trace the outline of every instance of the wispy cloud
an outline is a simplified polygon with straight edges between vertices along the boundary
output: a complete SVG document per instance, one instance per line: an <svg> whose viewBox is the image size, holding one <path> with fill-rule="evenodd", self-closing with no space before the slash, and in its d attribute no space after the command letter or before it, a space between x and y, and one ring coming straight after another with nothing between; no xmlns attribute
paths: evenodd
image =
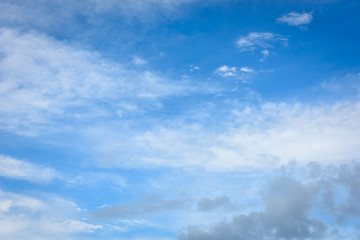
<svg viewBox="0 0 360 240"><path fill-rule="evenodd" d="M53 123L59 118L88 119L111 116L121 109L121 103L125 101L128 104L137 106L140 102L146 101L146 105L157 102L159 98L174 95L183 95L195 90L197 86L191 86L185 82L179 81L173 81L164 76L147 70L141 71L134 69L129 69L122 65L105 59L95 52L87 51L70 46L38 33L27 33L23 34L9 29L0 29L0 49L2 53L2 60L0 66L3 81L0 83L1 101L0 118L1 128L16 133L31 135L36 135L40 128Z"/></svg>
<svg viewBox="0 0 360 240"><path fill-rule="evenodd" d="M4 155L0 155L0 176L10 178L27 180L27 181L40 183L43 182L48 182L56 178L60 177L60 174L55 170L51 168L47 167L16 159L9 156Z"/></svg>
<svg viewBox="0 0 360 240"><path fill-rule="evenodd" d="M260 60L260 62L264 62L270 55L270 51L267 49L265 49L261 51L261 53L263 56Z"/></svg>
<svg viewBox="0 0 360 240"><path fill-rule="evenodd" d="M299 13L297 12L291 12L277 19L278 22L281 23L285 23L289 25L290 26L299 26L309 24L313 19L313 15L312 17L313 11L310 12Z"/></svg>
<svg viewBox="0 0 360 240"><path fill-rule="evenodd" d="M135 55L136 56L133 56L132 62L133 64L141 66L142 65L146 65L147 63L148 62L144 59L140 57Z"/></svg>
<svg viewBox="0 0 360 240"><path fill-rule="evenodd" d="M42 29L59 28L65 25L70 28L76 21L76 16L81 15L86 19L88 24L96 24L102 21L102 16L107 15L114 15L128 19L137 19L145 22L150 21L164 17L169 18L175 18L181 14L181 8L194 3L199 2L199 0L179 0L175 1L161 0L150 0L146 1L140 0L125 0L121 1L111 0L102 1L98 0L73 1L69 0L55 0L50 2L46 2L39 0L35 0L30 2L21 0L16 0L12 1L2 1L0 4L0 9L2 9L2 13L0 16L0 23L8 25L30 26ZM205 0L206 4L217 2L217 0Z"/></svg>
<svg viewBox="0 0 360 240"><path fill-rule="evenodd" d="M94 233L101 231L109 231L122 232L124 229L115 225L107 224L96 224L90 223L80 216L78 206L74 203L52 195L43 194L41 199L13 193L0 190L0 223L2 227L0 229L0 239L28 239L32 240L41 239L48 239L50 235L54 239L78 239L79 234Z"/></svg>
<svg viewBox="0 0 360 240"><path fill-rule="evenodd" d="M249 35L239 37L237 41L236 40L236 44L240 51L254 51L258 49L270 48L274 47L274 44L279 43L285 45L287 44L288 40L288 38L282 35L268 32L252 32L248 34Z"/></svg>
<svg viewBox="0 0 360 240"><path fill-rule="evenodd" d="M184 207L188 201L188 200L184 198L172 199L164 199L158 194L150 194L146 196L139 202L132 202L121 205L116 206L112 206L107 208L94 211L94 217L97 218L129 218L142 216L142 217L146 216L150 214L157 214L166 211L168 212L178 210Z"/></svg>

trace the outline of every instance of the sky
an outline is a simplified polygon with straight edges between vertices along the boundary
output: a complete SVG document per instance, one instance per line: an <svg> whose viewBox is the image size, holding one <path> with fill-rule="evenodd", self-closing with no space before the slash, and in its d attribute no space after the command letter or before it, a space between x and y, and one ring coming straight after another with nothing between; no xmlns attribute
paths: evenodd
<svg viewBox="0 0 360 240"><path fill-rule="evenodd" d="M116 0L0 0L0 239L9 240L92 240L96 239L121 240L316 240L360 239L360 79L360 2L353 0Z"/></svg>

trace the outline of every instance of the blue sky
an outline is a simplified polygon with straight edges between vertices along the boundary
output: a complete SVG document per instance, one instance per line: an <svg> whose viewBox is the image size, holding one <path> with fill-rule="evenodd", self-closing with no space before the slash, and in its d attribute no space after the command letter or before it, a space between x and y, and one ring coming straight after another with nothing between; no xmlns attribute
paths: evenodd
<svg viewBox="0 0 360 240"><path fill-rule="evenodd" d="M360 2L349 0L281 1L223 0L122 0L46 1L0 0L0 238L5 240L46 239L172 240L311 239L359 239L360 220L360 164L360 44L359 18Z"/></svg>

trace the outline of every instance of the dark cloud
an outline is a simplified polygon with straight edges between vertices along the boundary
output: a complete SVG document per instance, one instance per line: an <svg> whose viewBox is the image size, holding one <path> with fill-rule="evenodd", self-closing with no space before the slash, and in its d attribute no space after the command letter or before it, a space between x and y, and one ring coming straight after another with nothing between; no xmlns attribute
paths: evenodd
<svg viewBox="0 0 360 240"><path fill-rule="evenodd" d="M216 224L207 226L189 226L180 233L178 240L245 240L269 239L267 240L284 239L298 240L305 239L360 239L360 235L356 228L359 224L360 214L360 163L355 162L339 165L322 166L317 163L311 163L306 166L300 166L293 162L277 171L275 178L269 183L264 186L263 195L264 210L260 211L254 211L248 214L239 214L228 221L221 221ZM213 209L226 203L225 199L217 198L212 200L204 198L199 202L198 209Z"/></svg>
<svg viewBox="0 0 360 240"><path fill-rule="evenodd" d="M183 198L173 199L163 199L161 195L155 194L151 194L146 196L138 202L131 202L120 205L114 206L109 207L104 209L100 209L93 212L93 218L106 218L110 219L117 218L129 218L154 214L166 211L170 211L174 210L181 209L187 205L188 200Z"/></svg>
<svg viewBox="0 0 360 240"><path fill-rule="evenodd" d="M229 198L225 196L219 196L221 197L217 197L214 199L205 198L205 197L200 199L198 203L198 210L201 211L207 211L224 207L230 207L231 203Z"/></svg>
<svg viewBox="0 0 360 240"><path fill-rule="evenodd" d="M179 237L180 240L221 240L278 239L317 239L326 233L326 226L321 221L311 218L308 214L315 203L317 192L315 187L302 184L288 177L282 177L274 179L268 186L268 190L264 197L264 202L266 206L264 211L253 212L247 215L238 215L228 222L221 222L211 227L191 226L181 233Z"/></svg>
<svg viewBox="0 0 360 240"><path fill-rule="evenodd" d="M339 167L332 167L328 170L331 174L326 180L321 182L322 189L325 189L322 193L322 199L323 203L328 209L336 218L338 222L343 224L351 220L355 219L359 219L360 215L360 163L354 163L350 164L344 164Z"/></svg>

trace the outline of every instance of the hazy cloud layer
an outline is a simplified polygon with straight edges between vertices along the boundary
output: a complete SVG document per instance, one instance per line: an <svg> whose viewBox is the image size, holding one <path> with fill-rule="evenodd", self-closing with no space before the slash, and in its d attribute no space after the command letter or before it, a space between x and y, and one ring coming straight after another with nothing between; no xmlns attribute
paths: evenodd
<svg viewBox="0 0 360 240"><path fill-rule="evenodd" d="M199 0L179 0L175 1L163 0L124 0L120 1L112 0L107 0L103 1L95 0L75 1L67 0L59 1L61 0L47 1L35 0L30 2L23 0L15 0L13 1L5 0L0 3L1 12L0 19L0 23L9 25L30 26L44 29L58 28L64 25L71 28L73 23L76 22L76 17L81 16L86 19L88 24L101 24L103 15L111 15L128 19L139 19L142 21L149 21L163 17L174 18L181 13L181 8L187 5L199 2ZM206 0L201 3L210 4L218 0Z"/></svg>

